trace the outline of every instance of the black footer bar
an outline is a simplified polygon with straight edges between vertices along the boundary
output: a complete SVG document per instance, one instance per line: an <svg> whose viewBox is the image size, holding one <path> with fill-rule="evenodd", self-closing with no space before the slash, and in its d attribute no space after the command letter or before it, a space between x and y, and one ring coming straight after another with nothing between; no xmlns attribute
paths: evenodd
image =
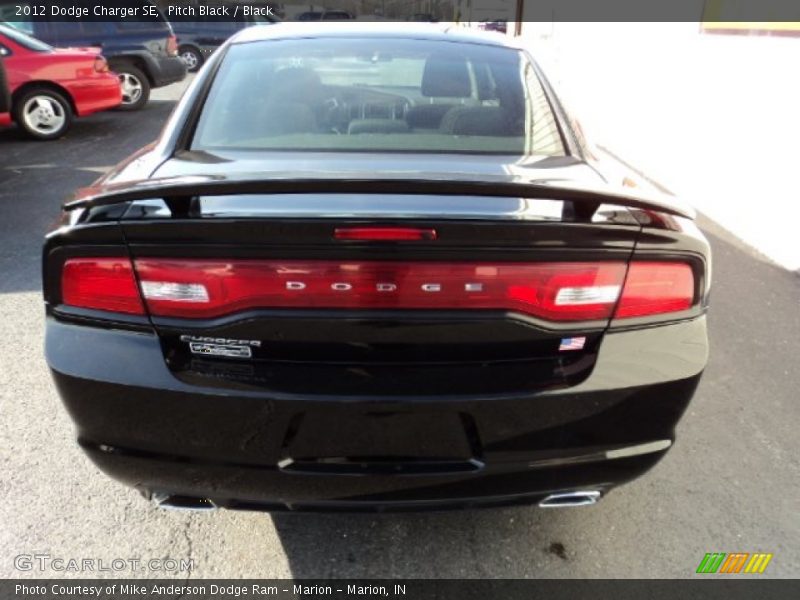
<svg viewBox="0 0 800 600"><path fill-rule="evenodd" d="M355 580L340 579L328 580L214 580L210 579L186 580L130 580L96 579L0 580L0 596L1 600L20 599L59 600L132 600L136 599L171 600L288 599L308 600L329 599L339 600L388 598L394 600L530 600L534 599L559 600L601 599L628 600L692 599L713 600L735 600L800 598L800 580L768 580L753 578L720 577L712 575L686 580L507 580L454 580L385 579Z"/></svg>

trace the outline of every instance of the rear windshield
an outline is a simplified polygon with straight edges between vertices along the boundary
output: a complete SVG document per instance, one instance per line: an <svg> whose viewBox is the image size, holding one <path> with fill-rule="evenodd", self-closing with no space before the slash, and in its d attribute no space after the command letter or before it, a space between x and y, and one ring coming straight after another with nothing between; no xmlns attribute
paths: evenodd
<svg viewBox="0 0 800 600"><path fill-rule="evenodd" d="M401 39L306 39L247 43L231 46L213 83L200 118L192 146L197 150L373 151L536 155L563 156L564 148L553 113L533 67L518 50L477 44Z"/></svg>
<svg viewBox="0 0 800 600"><path fill-rule="evenodd" d="M13 27L2 25L0 25L0 34L5 36L21 46L27 49L38 52L48 52L52 50L52 47L25 33Z"/></svg>

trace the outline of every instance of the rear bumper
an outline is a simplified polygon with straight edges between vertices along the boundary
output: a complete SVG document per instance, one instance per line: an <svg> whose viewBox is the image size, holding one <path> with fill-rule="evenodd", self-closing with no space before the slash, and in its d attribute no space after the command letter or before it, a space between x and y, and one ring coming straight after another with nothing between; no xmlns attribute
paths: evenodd
<svg viewBox="0 0 800 600"><path fill-rule="evenodd" d="M144 491L154 491L196 500L207 499L214 506L233 510L327 512L388 512L477 508L539 503L552 494L574 491L597 491L603 494L612 488L640 476L658 462L665 452L659 452L623 459L540 469L532 468L526 462L487 466L479 473L464 475L344 475L294 474L272 467L188 460L183 457L136 453L121 449L84 443L83 448L95 464L106 474L128 485Z"/></svg>
<svg viewBox="0 0 800 600"><path fill-rule="evenodd" d="M674 437L674 428L695 390L706 361L707 347L705 317L690 322L605 335L594 372L583 383L568 389L501 397L352 399L327 396L298 397L283 393L223 390L201 387L179 380L168 370L155 335L81 327L48 319L46 352L57 388L77 427L80 443L99 468L116 479L143 490L206 498L224 507L272 510L377 510L443 508L537 502L549 493L589 489L603 492L643 474L661 458ZM324 438L341 436L348 423L370 423L370 418L399 439L413 439L421 448L430 442L435 454L449 457L439 462L392 459L355 461L309 460L318 439L321 455L331 458ZM425 423L441 423L454 428L424 433Z"/></svg>
<svg viewBox="0 0 800 600"><path fill-rule="evenodd" d="M186 77L187 71L185 65L179 57L164 57L154 58L150 67L150 73L152 80L152 87L157 88L181 81Z"/></svg>
<svg viewBox="0 0 800 600"><path fill-rule="evenodd" d="M120 84L116 75L110 72L75 82L68 88L73 97L77 111L78 116L86 116L93 113L114 108L120 105L122 101L122 94Z"/></svg>

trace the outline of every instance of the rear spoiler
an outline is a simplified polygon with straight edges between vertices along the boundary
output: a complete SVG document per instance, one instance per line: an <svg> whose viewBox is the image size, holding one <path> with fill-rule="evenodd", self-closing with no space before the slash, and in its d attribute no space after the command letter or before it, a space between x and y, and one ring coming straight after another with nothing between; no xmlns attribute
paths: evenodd
<svg viewBox="0 0 800 600"><path fill-rule="evenodd" d="M696 214L692 208L668 196L659 197L641 193L631 194L627 189L602 186L585 186L571 182L500 180L501 181L397 178L281 178L237 179L209 176L186 176L170 178L150 179L82 189L74 200L65 203L64 210L106 206L139 200L164 199L175 218L192 216L193 201L200 196L263 194L376 194L510 197L564 201L574 203L576 217L589 220L601 204L611 204L694 219Z"/></svg>

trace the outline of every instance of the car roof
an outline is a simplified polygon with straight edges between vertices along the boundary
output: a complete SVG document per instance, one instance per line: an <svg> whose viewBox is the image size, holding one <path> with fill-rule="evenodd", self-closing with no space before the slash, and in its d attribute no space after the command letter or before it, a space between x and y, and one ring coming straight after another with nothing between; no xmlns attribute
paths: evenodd
<svg viewBox="0 0 800 600"><path fill-rule="evenodd" d="M388 38L470 43L490 46L516 48L520 47L510 39L495 33L478 31L451 23L379 22L338 21L334 23L314 22L282 22L273 26L247 28L234 36L231 41L233 44L290 39L329 38Z"/></svg>

